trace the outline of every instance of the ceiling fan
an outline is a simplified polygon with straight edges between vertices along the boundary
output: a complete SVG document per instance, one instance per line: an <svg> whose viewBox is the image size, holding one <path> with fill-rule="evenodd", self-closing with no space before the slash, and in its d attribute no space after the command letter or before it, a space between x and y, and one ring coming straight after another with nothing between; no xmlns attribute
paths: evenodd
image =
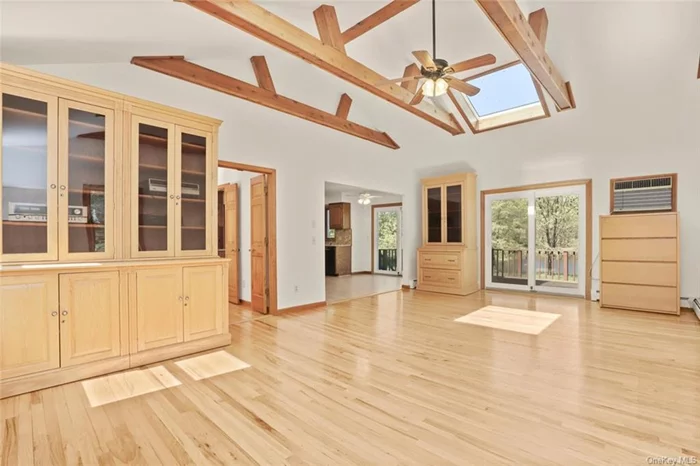
<svg viewBox="0 0 700 466"><path fill-rule="evenodd" d="M433 51L432 58L428 51L423 50L411 52L421 65L420 75L379 81L375 84L379 86L416 80L425 80L410 102L411 105L416 105L421 102L424 96L435 97L445 94L449 87L470 96L478 94L480 89L453 76L453 74L496 63L495 55L487 54L450 65L447 60L436 58L436 25L435 0L432 0L432 25Z"/></svg>
<svg viewBox="0 0 700 466"><path fill-rule="evenodd" d="M373 195L369 194L371 193L365 192L367 193L363 193L359 194L358 199L358 203L364 205L368 205L371 203L371 199L375 198L379 198L383 196Z"/></svg>

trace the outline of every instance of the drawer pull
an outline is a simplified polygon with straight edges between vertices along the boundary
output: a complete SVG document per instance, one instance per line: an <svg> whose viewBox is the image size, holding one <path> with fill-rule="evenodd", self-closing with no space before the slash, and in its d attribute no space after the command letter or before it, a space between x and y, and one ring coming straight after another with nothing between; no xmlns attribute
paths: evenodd
<svg viewBox="0 0 700 466"><path fill-rule="evenodd" d="M457 261L453 259L448 259L448 262L453 263L454 263Z"/></svg>

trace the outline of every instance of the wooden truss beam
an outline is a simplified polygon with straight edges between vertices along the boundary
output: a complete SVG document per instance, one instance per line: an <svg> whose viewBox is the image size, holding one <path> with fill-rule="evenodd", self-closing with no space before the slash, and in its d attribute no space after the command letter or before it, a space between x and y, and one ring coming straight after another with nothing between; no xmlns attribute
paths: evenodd
<svg viewBox="0 0 700 466"><path fill-rule="evenodd" d="M380 25L410 7L416 4L420 0L392 0L391 2L370 15L342 33L342 38L346 44Z"/></svg>
<svg viewBox="0 0 700 466"><path fill-rule="evenodd" d="M322 5L314 11L314 16L318 32L322 43L330 46L345 54L344 42L341 33L335 9L334 7L327 5Z"/></svg>
<svg viewBox="0 0 700 466"><path fill-rule="evenodd" d="M352 102L352 100L348 94L344 93L341 96L336 112L336 116L340 117L347 120Z"/></svg>
<svg viewBox="0 0 700 466"><path fill-rule="evenodd" d="M525 65L550 95L560 110L573 108L573 99L570 93L570 87L556 68L547 54L541 41L518 6L515 0L475 0L519 57Z"/></svg>
<svg viewBox="0 0 700 466"><path fill-rule="evenodd" d="M354 84L439 127L454 135L463 134L464 130L452 114L426 101L414 106L409 104L414 94L398 85L376 87L376 83L385 80L383 76L353 59L331 46L325 45L320 40L249 0L240 0L233 2L222 2L218 0L180 0L184 3L213 16L264 41L276 46L313 64L344 80Z"/></svg>
<svg viewBox="0 0 700 466"><path fill-rule="evenodd" d="M324 111L280 95L271 90L256 86L187 61L183 56L147 56L145 57L135 57L131 60L132 64L214 90L236 97L334 129L350 135L394 149L400 148L390 136L383 132L371 129ZM259 57L256 61L267 69L264 57Z"/></svg>
<svg viewBox="0 0 700 466"><path fill-rule="evenodd" d="M251 63L253 67L254 73L259 86L260 87L275 94L276 94L276 91L266 60L264 56L252 56L251 59Z"/></svg>

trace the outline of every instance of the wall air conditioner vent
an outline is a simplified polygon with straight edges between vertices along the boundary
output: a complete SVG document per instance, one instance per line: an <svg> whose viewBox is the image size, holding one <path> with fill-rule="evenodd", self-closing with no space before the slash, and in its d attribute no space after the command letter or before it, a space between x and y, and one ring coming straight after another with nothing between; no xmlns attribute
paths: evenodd
<svg viewBox="0 0 700 466"><path fill-rule="evenodd" d="M618 179L611 180L612 195L611 202L611 213L653 212L670 211L675 211L676 174L658 176Z"/></svg>

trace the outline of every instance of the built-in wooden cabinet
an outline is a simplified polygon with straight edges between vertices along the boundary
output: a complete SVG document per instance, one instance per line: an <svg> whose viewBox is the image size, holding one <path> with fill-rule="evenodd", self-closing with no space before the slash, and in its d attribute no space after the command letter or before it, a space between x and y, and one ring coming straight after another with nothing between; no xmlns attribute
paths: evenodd
<svg viewBox="0 0 700 466"><path fill-rule="evenodd" d="M37 372L58 368L60 364L59 339L59 308L58 275L54 272L41 274L14 276L0 276L0 380L7 379Z"/></svg>
<svg viewBox="0 0 700 466"><path fill-rule="evenodd" d="M422 218L423 246L418 249L418 290L464 295L478 290L476 235L476 173L464 173L422 180Z"/></svg>
<svg viewBox="0 0 700 466"><path fill-rule="evenodd" d="M60 329L61 367L87 363L117 356L121 354L120 303L119 271L61 274L59 278L60 292L60 304L59 315Z"/></svg>
<svg viewBox="0 0 700 466"><path fill-rule="evenodd" d="M135 319L137 323L136 332L132 337L136 342L138 351L142 351L183 342L184 338L183 321L183 303L184 299L182 291L183 278L181 267L163 267L165 268L143 269L135 272L136 278L135 284L136 306Z"/></svg>
<svg viewBox="0 0 700 466"><path fill-rule="evenodd" d="M230 340L225 302L229 260L217 257L216 201L217 135L221 121L0 63L0 219L0 398L229 344Z"/></svg>
<svg viewBox="0 0 700 466"><path fill-rule="evenodd" d="M328 220L330 229L339 229L339 230L351 228L351 207L350 203L332 203L327 205L329 213Z"/></svg>

